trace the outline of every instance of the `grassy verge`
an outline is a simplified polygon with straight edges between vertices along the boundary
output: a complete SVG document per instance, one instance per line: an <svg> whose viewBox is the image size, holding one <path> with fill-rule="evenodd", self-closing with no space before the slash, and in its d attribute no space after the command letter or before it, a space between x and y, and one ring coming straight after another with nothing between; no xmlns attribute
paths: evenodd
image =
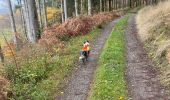
<svg viewBox="0 0 170 100"><path fill-rule="evenodd" d="M90 99L91 100L117 100L122 98L124 99L128 98L126 96L126 88L124 78L124 69L125 63L124 50L125 52L124 43L124 32L123 28L126 23L127 23L128 17L127 15L126 17L119 21L116 25L109 37L106 43L100 56L100 58L98 62L98 66L95 77L93 86L91 90Z"/></svg>
<svg viewBox="0 0 170 100"><path fill-rule="evenodd" d="M144 46L147 51L149 56L152 60L154 63L157 70L160 71L160 75L157 75L157 78L160 80L161 84L167 87L167 90L170 90L170 50L170 34L169 36L170 30L170 23L167 23L170 17L169 12L170 14L170 1L163 1L165 2L161 2L158 4L153 6L149 6L145 7L139 11L136 17L136 22L139 36L140 36L141 41L145 44Z"/></svg>
<svg viewBox="0 0 170 100"><path fill-rule="evenodd" d="M18 100L24 100L28 99L33 100L51 100L55 98L56 94L60 94L61 92L59 89L62 84L60 84L64 81L64 77L66 77L66 75L69 75L74 66L75 61L77 61L79 55L79 51L81 50L83 42L86 40L93 41L100 31L100 29L96 28L94 28L88 35L74 37L64 42L65 46L64 48L57 51L56 55L52 56L52 57L47 54L41 50L34 48L30 51L34 53L32 55L29 50L30 49L26 49L26 51L29 55L30 57L26 59L26 61L23 60L22 63L18 69L15 68L14 65L8 64L5 68L6 75L11 81L11 85L10 90L12 94L9 98L13 100L13 99ZM31 56L35 56L35 58L33 57Z"/></svg>
<svg viewBox="0 0 170 100"><path fill-rule="evenodd" d="M82 47L82 43L86 40L93 41L98 34L99 32L100 34L100 29L97 28L93 30L88 34L84 36L81 36L75 37L71 39L66 43L66 47L65 50L60 52L58 60L54 65L54 70L50 72L50 77L46 80L45 80L38 85L38 89L41 91L46 91L48 94L48 99L50 98L53 99L57 96L55 95L58 95L63 92L59 90L59 86L61 86L61 84L60 83L65 80L63 80L66 75L70 75L69 74L74 67L74 64L77 60L79 56L79 51L80 51ZM45 98L47 99L46 96Z"/></svg>

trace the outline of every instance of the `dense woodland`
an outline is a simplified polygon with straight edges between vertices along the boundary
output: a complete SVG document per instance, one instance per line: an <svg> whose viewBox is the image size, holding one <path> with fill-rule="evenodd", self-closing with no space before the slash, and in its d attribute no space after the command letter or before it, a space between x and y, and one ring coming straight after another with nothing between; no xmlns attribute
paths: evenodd
<svg viewBox="0 0 170 100"><path fill-rule="evenodd" d="M61 19L58 19L62 21L60 22L63 22L69 18L76 16L89 15L95 14L101 12L110 11L120 9L132 8L144 5L157 4L159 0L59 0L18 0L18 4L17 7L21 12L22 19L23 25L24 31L25 29L26 36L29 42L35 43L41 36L41 32L40 30L44 28L49 26L51 23L55 23L55 20L52 20L52 22L48 21L47 16L47 12L46 8L49 7L53 7L61 10L61 11L60 15L53 15L53 19L54 19L59 16L60 16ZM12 30L13 33L17 33L12 9L10 0L7 0L9 5L10 13L11 20ZM14 36L14 42L17 46L17 36Z"/></svg>
<svg viewBox="0 0 170 100"><path fill-rule="evenodd" d="M22 34L24 34L27 41L31 43L35 43L40 39L44 29L55 23L61 23L65 21L69 18L75 17L78 16L83 16L96 14L100 12L106 12L114 10L126 9L144 6L145 5L152 5L156 4L161 0L16 0L18 1L18 5L16 5L14 9L18 9L20 12L21 19L22 25ZM11 2L10 0L7 0L8 7L10 12L11 28L13 35L13 41L17 48L20 48L20 43L21 45L15 23L14 12L12 9ZM50 9L52 13L48 15L47 11L47 7L51 7L53 9ZM46 17L50 16L50 18Z"/></svg>

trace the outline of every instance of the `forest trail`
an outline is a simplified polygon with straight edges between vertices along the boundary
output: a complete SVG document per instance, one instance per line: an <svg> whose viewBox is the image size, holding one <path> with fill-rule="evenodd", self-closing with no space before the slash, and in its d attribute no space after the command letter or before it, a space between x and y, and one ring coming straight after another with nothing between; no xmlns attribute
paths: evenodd
<svg viewBox="0 0 170 100"><path fill-rule="evenodd" d="M92 50L90 54L90 57L88 63L85 64L87 65L78 65L78 68L73 73L70 77L67 84L66 84L63 95L60 96L55 99L58 100L85 100L87 98L89 90L90 90L90 86L92 82L93 78L93 75L96 68L97 62L100 52L101 51L104 44L107 39L107 38L111 32L114 26L121 18L120 18L111 22L104 28L99 36L98 36L94 42L95 43L91 43Z"/></svg>
<svg viewBox="0 0 170 100"><path fill-rule="evenodd" d="M158 73L155 69L154 66L154 65L150 59L148 58L147 54L142 45L139 41L137 37L137 32L135 22L135 15L134 15L130 17L128 23L126 27L125 37L126 49L126 70L125 74L128 88L128 92L130 96L131 99L129 100L170 100L165 94L165 89L161 86L159 81L156 77Z"/></svg>
<svg viewBox="0 0 170 100"><path fill-rule="evenodd" d="M129 96L130 100L169 100L170 98L165 95L166 94L166 90L162 85L161 87L159 80L155 77L159 74L155 68L154 65L150 59L149 59L147 54L143 47L142 43L138 40L137 36L137 32L135 20L135 15L131 15L133 16L130 16L127 24L125 28L125 37L126 57L126 64L125 77L127 84ZM90 59L86 65L78 65L76 70L74 71L73 72L68 81L63 91L63 95L56 97L56 100L86 100L88 96L88 94L93 78L94 72L95 72L98 59L100 53L104 44L107 39L108 36L112 30L114 26L121 18L120 18L111 22L103 29L101 33L96 39L94 43L91 43L92 49Z"/></svg>

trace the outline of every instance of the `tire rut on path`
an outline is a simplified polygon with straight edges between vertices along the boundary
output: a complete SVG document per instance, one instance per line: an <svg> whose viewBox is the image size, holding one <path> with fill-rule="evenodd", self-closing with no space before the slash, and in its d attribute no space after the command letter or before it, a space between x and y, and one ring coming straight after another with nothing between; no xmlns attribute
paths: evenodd
<svg viewBox="0 0 170 100"><path fill-rule="evenodd" d="M74 72L70 77L66 86L65 87L63 95L60 96L55 99L58 100L86 100L86 98L87 98L91 83L93 79L93 74L96 68L97 61L101 50L109 34L112 30L115 24L116 23L117 23L119 19L117 19L111 22L102 30L101 34L97 37L95 41L91 46L93 49L90 54L90 60L84 65L78 65L78 69L74 71Z"/></svg>
<svg viewBox="0 0 170 100"><path fill-rule="evenodd" d="M142 45L139 41L137 37L137 33L135 19L135 15L132 15L129 19L128 23L126 27L125 37L126 47L126 70L125 75L127 83L129 95L130 95L131 100L169 100L165 94L165 89L161 86L159 81L156 77L158 73L157 73L152 62L148 57L147 54Z"/></svg>

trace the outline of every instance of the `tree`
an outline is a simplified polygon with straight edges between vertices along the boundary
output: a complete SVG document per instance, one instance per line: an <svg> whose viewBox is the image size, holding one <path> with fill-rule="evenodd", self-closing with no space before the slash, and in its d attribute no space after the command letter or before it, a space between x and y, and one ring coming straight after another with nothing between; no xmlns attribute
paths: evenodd
<svg viewBox="0 0 170 100"><path fill-rule="evenodd" d="M126 8L126 0L123 0L123 8Z"/></svg>
<svg viewBox="0 0 170 100"><path fill-rule="evenodd" d="M111 11L112 9L112 7L111 0L108 0L108 11Z"/></svg>
<svg viewBox="0 0 170 100"><path fill-rule="evenodd" d="M115 0L113 0L113 9L115 9Z"/></svg>
<svg viewBox="0 0 170 100"><path fill-rule="evenodd" d="M63 5L63 0L60 0L61 6L61 14L62 22L66 21L65 20L64 18Z"/></svg>
<svg viewBox="0 0 170 100"><path fill-rule="evenodd" d="M79 1L81 2L80 7L81 11L81 14L83 14L83 0Z"/></svg>
<svg viewBox="0 0 170 100"><path fill-rule="evenodd" d="M42 23L41 10L41 8L40 3L41 5L40 0L37 0L37 9L38 13L39 21L40 28L42 28L43 24L42 26Z"/></svg>
<svg viewBox="0 0 170 100"><path fill-rule="evenodd" d="M116 11L118 8L118 4L117 6L118 2L117 0L115 1L115 5Z"/></svg>
<svg viewBox="0 0 170 100"><path fill-rule="evenodd" d="M75 0L75 15L78 16L78 2L79 1Z"/></svg>
<svg viewBox="0 0 170 100"><path fill-rule="evenodd" d="M100 12L102 12L102 0L100 0Z"/></svg>
<svg viewBox="0 0 170 100"><path fill-rule="evenodd" d="M66 21L68 17L67 14L67 0L64 0L64 15Z"/></svg>
<svg viewBox="0 0 170 100"><path fill-rule="evenodd" d="M103 3L103 11L106 11L106 0L104 0Z"/></svg>
<svg viewBox="0 0 170 100"><path fill-rule="evenodd" d="M4 57L2 52L1 43L0 44L0 59L3 64L4 61Z"/></svg>
<svg viewBox="0 0 170 100"><path fill-rule="evenodd" d="M129 0L129 5L131 9L132 7L132 0Z"/></svg>
<svg viewBox="0 0 170 100"><path fill-rule="evenodd" d="M44 20L44 24L47 29L48 26L47 13L46 10L46 4L45 0L43 0L43 8Z"/></svg>
<svg viewBox="0 0 170 100"><path fill-rule="evenodd" d="M40 38L40 33L39 29L38 16L36 6L35 0L23 0L24 4L24 12L25 20L26 24L27 32L28 41L32 43L35 43L37 40L37 38Z"/></svg>
<svg viewBox="0 0 170 100"><path fill-rule="evenodd" d="M92 11L91 6L91 0L88 0L88 15L92 15L92 12L91 9Z"/></svg>
<svg viewBox="0 0 170 100"><path fill-rule="evenodd" d="M75 4L75 13L77 17L78 15L78 4L77 0L74 0Z"/></svg>
<svg viewBox="0 0 170 100"><path fill-rule="evenodd" d="M7 0L7 4L9 9L10 18L11 22L11 26L13 34L13 38L14 44L16 45L17 49L19 44L18 43L17 32L15 23L14 16L12 9L11 1L9 0Z"/></svg>
<svg viewBox="0 0 170 100"><path fill-rule="evenodd" d="M102 8L104 9L101 10L105 11L105 0L103 0L102 4Z"/></svg>
<svg viewBox="0 0 170 100"><path fill-rule="evenodd" d="M54 7L54 0L51 0L51 6Z"/></svg>
<svg viewBox="0 0 170 100"><path fill-rule="evenodd" d="M22 0L17 0L18 2L19 9L21 14L21 19L23 32L26 37L27 40L26 29L25 22L24 18L25 20L22 7Z"/></svg>

